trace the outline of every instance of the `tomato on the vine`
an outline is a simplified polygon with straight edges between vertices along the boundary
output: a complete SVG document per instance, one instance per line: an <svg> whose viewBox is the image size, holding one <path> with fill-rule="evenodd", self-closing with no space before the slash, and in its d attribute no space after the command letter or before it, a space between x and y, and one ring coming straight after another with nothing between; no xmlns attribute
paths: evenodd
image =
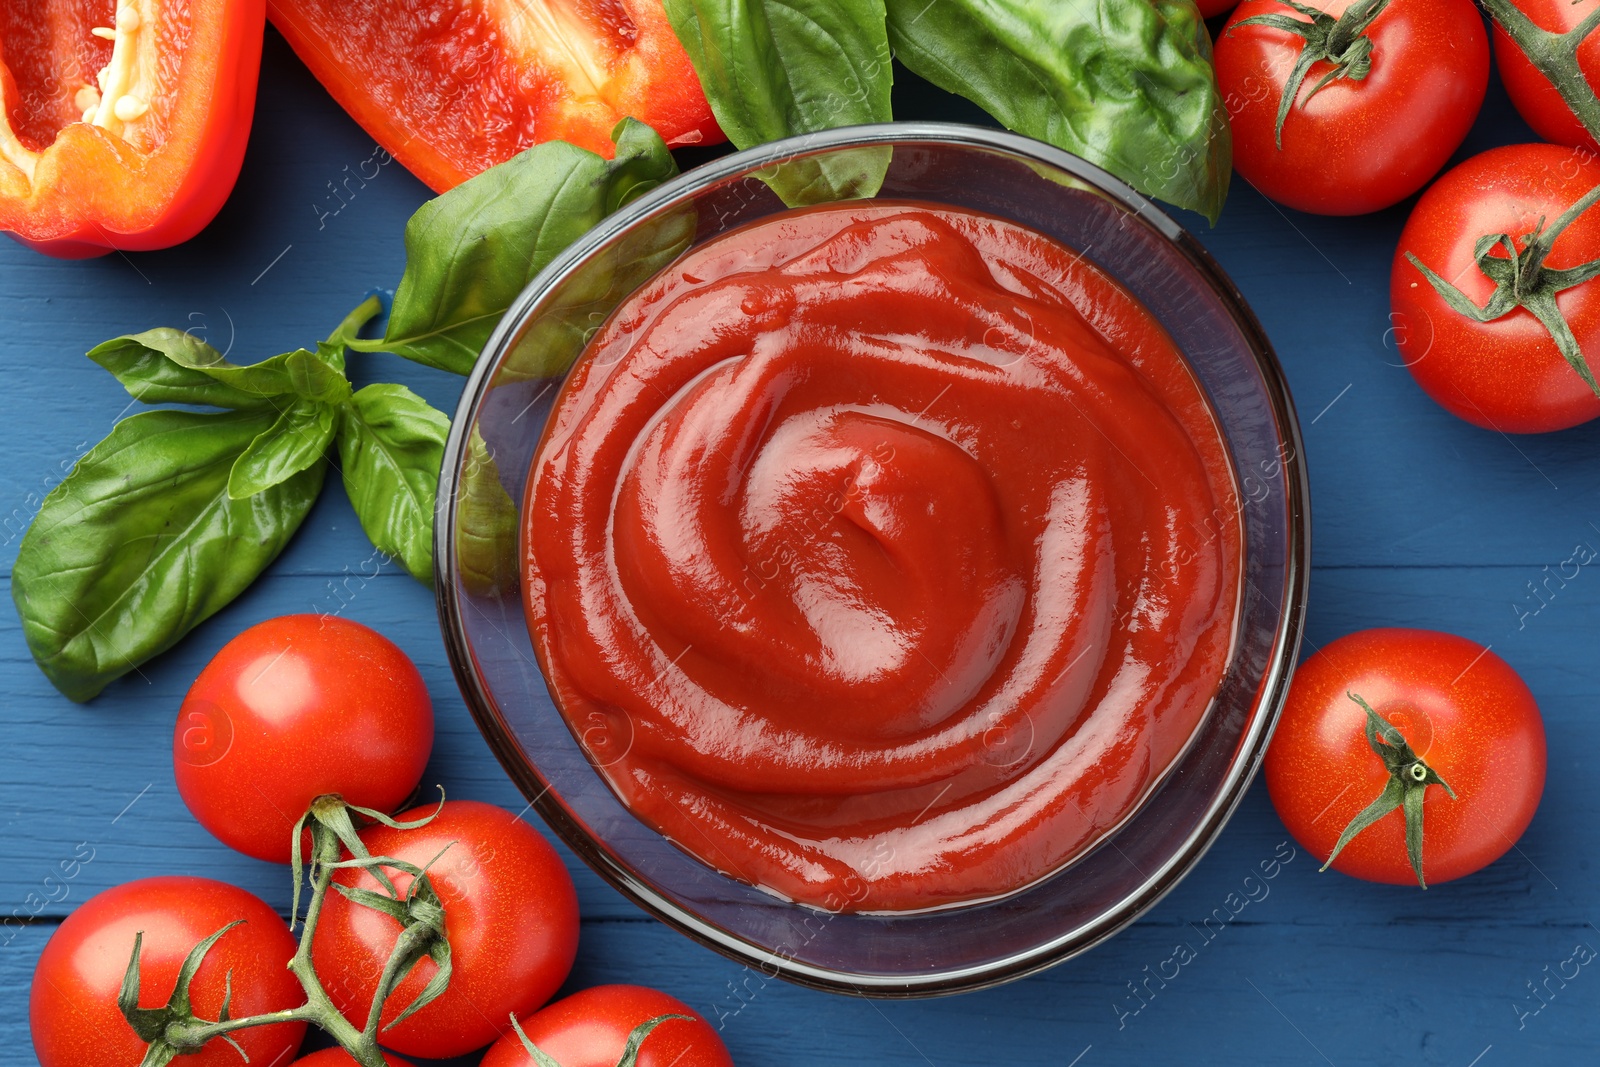
<svg viewBox="0 0 1600 1067"><path fill-rule="evenodd" d="M606 985L588 988L549 1005L519 1023L525 1035L539 1049L563 1067L615 1067L632 1032L642 1024L659 1017L673 1015L688 1017L664 1020L651 1030L639 1046L637 1067L733 1067L733 1061L716 1031L700 1016L679 1000L655 989L631 985ZM479 1067L538 1067L514 1031L506 1032L486 1053Z"/></svg>
<svg viewBox="0 0 1600 1067"><path fill-rule="evenodd" d="M389 813L411 795L425 768L433 740L433 714L425 684L411 660L391 641L364 625L338 617L306 614L278 617L249 628L223 647L196 679L179 711L173 739L174 772L179 793L199 822L224 843L250 856L273 862L290 862L293 826L316 796L336 792L352 804Z"/></svg>
<svg viewBox="0 0 1600 1067"><path fill-rule="evenodd" d="M1473 157L1439 179L1418 202L1402 232L1391 274L1392 321L1401 357L1422 388L1447 410L1476 425L1505 432L1533 433L1566 428L1600 416L1600 399L1586 355L1600 350L1600 282L1565 273L1600 260L1600 211L1583 207L1585 196L1600 187L1600 158L1583 150L1537 144L1501 147ZM1514 264L1505 246L1514 242L1519 258Z"/></svg>
<svg viewBox="0 0 1600 1067"><path fill-rule="evenodd" d="M1360 879L1390 884L1437 883L1459 878L1487 866L1508 851L1530 823L1542 795L1546 766L1545 733L1536 701L1519 676L1502 658L1476 643L1454 635L1415 629L1375 629L1354 633L1330 643L1299 666L1264 762L1264 776L1273 804L1293 837L1318 859L1327 859L1342 842L1330 866ZM1416 810L1417 854L1413 863L1408 836L1413 804Z"/></svg>
<svg viewBox="0 0 1600 1067"><path fill-rule="evenodd" d="M48 941L35 968L29 1003L29 1020L35 1052L42 1067L124 1067L141 1062L146 1046L118 1009L118 993L138 935L141 931L139 1007L156 1008L168 1003L185 957L199 943L234 920L246 920L223 935L205 957L190 987L192 1009L202 1018L217 1020L231 972L231 1015L238 1017L297 1008L306 999L301 985L285 967L296 951L296 942L283 920L258 898L243 889L205 878L169 876L142 879L111 888L87 900L69 915ZM300 1044L306 1028L302 1022L249 1028L233 1035L252 1063L284 1062ZM240 1062L239 1053L219 1039L181 1060L188 1067L232 1067Z"/></svg>
<svg viewBox="0 0 1600 1067"><path fill-rule="evenodd" d="M1561 145L1596 147L1595 139L1576 116L1550 80L1540 71L1500 25L1496 24L1494 32L1494 55L1501 77L1518 112L1541 138ZM1600 8L1600 0L1514 0L1516 6L1540 28L1555 33L1570 32ZM1600 33L1592 33L1578 45L1576 56L1581 73L1592 88L1600 85Z"/></svg>
<svg viewBox="0 0 1600 1067"><path fill-rule="evenodd" d="M1390 0L1375 7L1369 0L1308 0L1323 16L1314 20L1277 0L1243 0L1216 41L1215 63L1219 86L1231 119L1235 167L1255 188L1274 201L1303 211L1332 215L1360 215L1395 204L1418 190L1443 167L1467 134L1483 101L1488 81L1490 49L1481 18L1471 0Z"/></svg>
<svg viewBox="0 0 1600 1067"><path fill-rule="evenodd" d="M508 1027L510 1013L527 1014L545 1003L564 981L575 957L578 934L577 898L573 883L554 848L533 827L497 806L473 801L448 801L427 826L403 831L379 825L361 831L361 839L371 854L393 857L425 868L444 910L453 970L446 991L399 1024L382 1031L383 1044L405 1054L434 1059L460 1055L488 1044ZM365 1021L379 978L401 928L397 920L333 892L326 897L313 948L314 968L343 1014L357 1027ZM381 1013L385 1028L419 994L438 970L433 960L424 957L397 987ZM335 883L380 891L381 885L370 871L344 870ZM404 822L426 817L436 809L424 806L397 817ZM407 874L390 872L395 888L403 894L412 880Z"/></svg>

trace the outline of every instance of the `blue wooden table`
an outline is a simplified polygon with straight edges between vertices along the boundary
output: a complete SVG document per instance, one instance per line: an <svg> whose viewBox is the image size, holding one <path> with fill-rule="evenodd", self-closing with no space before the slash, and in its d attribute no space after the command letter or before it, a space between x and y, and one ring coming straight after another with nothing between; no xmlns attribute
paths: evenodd
<svg viewBox="0 0 1600 1067"><path fill-rule="evenodd" d="M1520 671L1540 700L1550 739L1550 776L1540 813L1516 849L1481 874L1427 890L1373 886L1327 872L1290 842L1258 782L1215 846L1183 884L1141 921L1103 946L1027 981L953 999L893 1004L797 989L731 963L647 918L568 855L583 909L582 943L570 987L626 980L665 988L717 1021L739 1064L1097 1065L1130 1063L1443 1064L1459 1067L1593 1062L1600 1042L1600 972L1578 964L1600 951L1600 896L1593 868L1600 848L1600 571L1542 584L1579 544L1600 548L1600 422L1556 435L1513 439L1459 422L1426 399L1399 363L1388 328L1389 263L1408 205L1359 220L1323 220L1280 210L1239 182L1216 229L1187 217L1259 313L1285 364L1305 429L1316 515L1309 648L1368 625L1449 629L1490 645ZM321 338L370 289L394 286L402 265L401 227L427 190L380 154L269 31L255 130L238 188L217 221L194 241L168 252L60 263L0 240L0 566L8 577L22 531L61 474L129 408L125 393L81 354L103 338L163 324L185 328L247 362ZM418 662L435 698L439 732L428 776L451 793L526 810L466 714L445 661L430 593L393 564L371 578L373 551L334 483L265 578L181 645L81 708L59 696L32 665L7 598L0 626L0 1064L33 1063L23 1007L34 961L59 921L92 893L142 875L184 872L232 881L287 909L285 871L231 853L193 822L174 790L169 743L177 707L190 681L221 644L252 622L287 612L336 611L384 630ZM448 412L461 380L389 357L352 357L357 381L401 380ZM1496 86L1462 155L1531 137ZM910 84L898 91L901 117L977 118L962 103ZM1247 899L1243 880L1275 856L1281 872ZM63 883L59 861L93 854ZM1171 978L1176 945L1194 955Z"/></svg>

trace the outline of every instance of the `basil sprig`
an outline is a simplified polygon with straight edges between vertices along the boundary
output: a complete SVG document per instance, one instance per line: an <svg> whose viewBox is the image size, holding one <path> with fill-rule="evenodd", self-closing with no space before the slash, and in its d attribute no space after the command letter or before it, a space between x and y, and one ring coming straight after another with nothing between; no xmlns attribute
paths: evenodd
<svg viewBox="0 0 1600 1067"><path fill-rule="evenodd" d="M281 552L315 502L335 453L348 497L372 543L423 582L431 581L435 497L449 419L403 385L375 383L355 392L345 372L347 350L390 351L433 367L466 374L504 311L532 276L603 216L677 173L671 154L651 128L627 119L614 132L617 158L610 160L558 141L534 147L424 205L406 227L407 262L383 339L362 339L358 333L383 309L376 296L363 302L322 342L248 365L232 364L207 343L179 329L161 328L109 340L88 353L142 403L214 410L155 410L122 420L48 495L20 545L11 588L30 650L52 684L74 701L89 700L115 679L168 648L243 591ZM617 265L615 283L581 301L584 323L688 244L694 218L678 214L661 219ZM471 533L481 547L496 548L514 534L515 511L480 438L465 492ZM515 578L493 561L470 572L469 582L498 587Z"/></svg>
<svg viewBox="0 0 1600 1067"><path fill-rule="evenodd" d="M890 121L892 73L884 0L665 0L666 12L696 71L716 119L732 143L742 149L781 138L840 126ZM876 195L888 166L890 150L874 147L789 163L762 177L791 206Z"/></svg>
<svg viewBox="0 0 1600 1067"><path fill-rule="evenodd" d="M1231 138L1224 105L1213 74L1209 34L1192 0L1096 0L1084 3L1033 0L887 0L889 35L897 57L911 70L940 87L974 101L1008 128L1053 144L1097 164L1145 193L1217 219L1226 196L1231 170Z"/></svg>
<svg viewBox="0 0 1600 1067"><path fill-rule="evenodd" d="M112 372L137 401L224 409L210 412L162 409L123 419L46 498L20 547L11 587L31 652L52 683L73 700L88 700L116 678L164 650L243 591L279 554L311 508L324 483L329 449L337 438L346 458L344 478L368 536L424 581L430 575L433 494L448 420L400 385L372 386L354 394L344 372L344 342L382 308L373 297L362 304L315 352L301 348L248 366L229 363L212 347L182 331L163 328L113 339L91 350L88 357ZM367 459L374 455L401 458L386 468Z"/></svg>

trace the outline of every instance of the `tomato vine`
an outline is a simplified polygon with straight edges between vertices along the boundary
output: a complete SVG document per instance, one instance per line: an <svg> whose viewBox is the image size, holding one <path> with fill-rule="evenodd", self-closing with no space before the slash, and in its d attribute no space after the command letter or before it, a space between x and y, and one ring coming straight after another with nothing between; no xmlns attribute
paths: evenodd
<svg viewBox="0 0 1600 1067"><path fill-rule="evenodd" d="M158 1008L138 1008L141 941L137 937L117 1001L124 1016L148 1047L139 1067L164 1067L179 1055L190 1054L216 1038L232 1041L231 1034L245 1028L290 1022L313 1024L328 1033L363 1067L387 1067L378 1043L380 1012L386 1000L415 963L427 955L439 966L435 977L390 1025L418 1010L445 990L450 974L450 946L445 933L444 912L424 867L391 857L370 855L358 835L350 812L397 829L414 829L429 823L434 816L402 823L378 811L345 804L338 796L330 795L317 798L294 827L292 924L301 923L300 943L288 966L304 990L307 1002L296 1008L245 1017L230 1017L231 985L217 1020L205 1020L193 1014L188 989L207 952L235 923L228 924L194 947L186 958L167 1004ZM316 928L335 872L348 868L369 868L389 892L385 894L336 886L352 902L379 910L399 920L403 927L380 979L377 996L364 1026L358 1029L341 1015L317 975L310 955ZM398 893L382 868L403 872L413 877L405 893ZM308 874L311 890L304 917L299 916L300 887ZM301 836L308 831L311 839L309 864L302 863Z"/></svg>

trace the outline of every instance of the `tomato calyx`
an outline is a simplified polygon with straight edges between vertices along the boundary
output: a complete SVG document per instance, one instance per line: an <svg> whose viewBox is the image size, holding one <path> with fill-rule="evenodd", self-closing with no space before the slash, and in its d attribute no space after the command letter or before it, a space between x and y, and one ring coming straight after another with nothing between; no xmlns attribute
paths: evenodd
<svg viewBox="0 0 1600 1067"><path fill-rule="evenodd" d="M1479 323L1491 322L1524 307L1546 328L1564 359L1598 397L1600 387L1570 327L1557 305L1556 296L1561 292L1600 276L1600 259L1564 269L1549 268L1544 264L1556 240L1567 227L1600 199L1600 186L1596 186L1560 215L1547 229L1543 217L1532 233L1525 236L1521 251L1511 235L1503 233L1481 236L1474 246L1474 258L1481 272L1497 285L1494 293L1483 307L1476 306L1467 296L1408 251L1405 256L1421 272L1441 298L1455 311ZM1504 248L1506 255L1494 255L1496 248Z"/></svg>
<svg viewBox="0 0 1600 1067"><path fill-rule="evenodd" d="M1357 694L1347 693L1348 697L1362 708L1366 715L1365 732L1369 746L1383 761L1391 777L1379 797L1354 817L1342 832L1321 871L1326 871L1334 859L1355 836L1397 808L1403 809L1406 825L1406 844L1409 860L1421 887L1427 889L1422 866L1424 794L1429 785L1441 785L1452 799L1456 799L1455 790L1414 751L1399 730L1384 719Z"/></svg>
<svg viewBox="0 0 1600 1067"><path fill-rule="evenodd" d="M381 865L375 865L351 817L351 812L394 829L408 830L424 827L437 816L439 809L425 818L402 822L380 811L348 803L339 794L325 794L316 798L296 823L292 834L291 861L293 885L289 926L292 932L299 912L299 898L306 868L302 853L302 843L306 830L310 830L313 843L310 876L313 883L319 878L319 857L330 856L334 868L345 866L368 866L391 897L397 897L398 892ZM349 863L339 863L339 846L353 857ZM440 809L445 801L441 787Z"/></svg>
<svg viewBox="0 0 1600 1067"><path fill-rule="evenodd" d="M1329 62L1333 67L1314 84L1301 103L1302 107L1322 89L1336 80L1363 81L1371 71L1373 42L1365 33L1390 0L1359 0L1337 18L1325 12L1293 0L1276 1L1309 18L1309 23L1282 13L1270 13L1242 19L1229 29L1229 33L1241 26L1252 25L1268 26L1301 38L1304 42L1283 91L1276 120L1275 137L1277 148L1281 151L1283 129L1288 115L1312 67L1319 61Z"/></svg>
<svg viewBox="0 0 1600 1067"><path fill-rule="evenodd" d="M136 935L132 954L119 990L117 1007L147 1047L139 1067L166 1067L175 1057L195 1052L218 1037L239 1048L230 1034L242 1029L292 1022L316 1025L333 1037L361 1067L387 1067L377 1036L439 996L448 985L452 968L443 907L427 873L444 851L423 867L391 856L372 856L360 841L351 812L400 830L413 829L429 824L438 813L405 823L384 813L346 803L336 793L316 798L294 826L292 851L295 888L289 926L302 925L299 944L287 967L305 989L305 1004L285 1011L241 1017L231 1017L232 973L226 976L224 1002L216 1021L201 1019L191 1009L189 988L210 949L239 922L230 923L195 946L186 957L166 1006L139 1008L141 934ZM368 1018L360 1029L347 1021L319 980L312 961L312 945L323 906L330 887L355 904L375 909L395 919L402 927L381 974ZM387 1000L409 972L426 955L438 967L435 976L393 1021L380 1029L380 1016ZM387 893L348 887L333 881L336 871L353 868L370 869ZM382 868L410 875L411 881L402 894ZM303 918L299 913L300 885L308 879L312 888ZM301 837L308 831L312 842L309 863L303 860Z"/></svg>
<svg viewBox="0 0 1600 1067"><path fill-rule="evenodd" d="M1577 54L1580 46L1600 25L1600 10L1593 12L1572 29L1564 33L1551 32L1539 26L1511 0L1482 0L1484 8L1537 69L1547 78L1592 137L1600 139L1600 100L1581 69Z"/></svg>
<svg viewBox="0 0 1600 1067"><path fill-rule="evenodd" d="M206 1023L193 1012L190 999L191 984L206 954L219 939L244 920L237 920L227 924L191 949L180 968L173 992L166 1005L156 1008L142 1008L138 1006L140 988L140 962L143 932L136 933L133 951L118 993L118 1007L140 1038L150 1046L140 1067L163 1067L178 1055L193 1051L199 1046L187 1047L182 1035L186 1027ZM216 1023L229 1022L232 996L231 970L226 976L225 995ZM230 1035L223 1034L224 1039L247 1060L245 1052Z"/></svg>
<svg viewBox="0 0 1600 1067"><path fill-rule="evenodd" d="M672 1020L696 1021L692 1016L675 1013L665 1013L643 1021L629 1032L622 1052L615 1067L636 1067L641 1047L644 1041L655 1028L665 1022ZM524 1049L539 1067L563 1067L560 1063L533 1043L524 1031L514 1013L510 1015L511 1025Z"/></svg>

